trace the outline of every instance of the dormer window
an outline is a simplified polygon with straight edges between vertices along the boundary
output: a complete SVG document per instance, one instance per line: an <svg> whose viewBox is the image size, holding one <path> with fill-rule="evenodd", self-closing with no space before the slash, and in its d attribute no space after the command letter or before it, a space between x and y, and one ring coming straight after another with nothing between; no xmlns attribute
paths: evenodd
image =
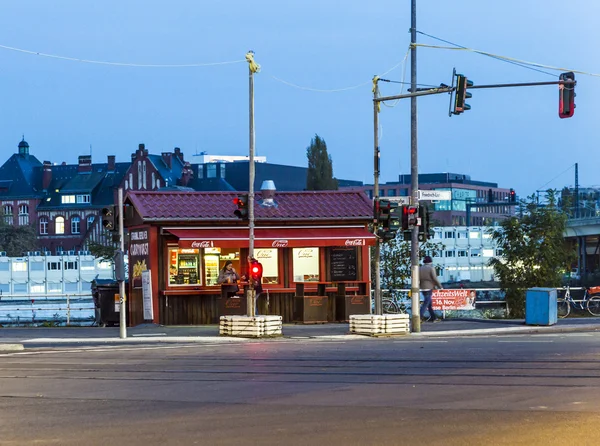
<svg viewBox="0 0 600 446"><path fill-rule="evenodd" d="M91 198L90 194L83 194L81 195L77 195L76 198L76 203L83 203L88 204L91 202Z"/></svg>
<svg viewBox="0 0 600 446"><path fill-rule="evenodd" d="M61 203L64 204L74 204L75 202L75 195L62 195L61 198Z"/></svg>

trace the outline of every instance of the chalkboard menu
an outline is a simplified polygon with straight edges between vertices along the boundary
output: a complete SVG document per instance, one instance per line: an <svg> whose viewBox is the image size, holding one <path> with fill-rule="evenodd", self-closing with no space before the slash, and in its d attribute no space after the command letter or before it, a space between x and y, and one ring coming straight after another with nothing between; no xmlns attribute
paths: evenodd
<svg viewBox="0 0 600 446"><path fill-rule="evenodd" d="M354 246L350 248L330 248L330 276L332 282L341 281L355 281L358 279L357 272L357 250Z"/></svg>

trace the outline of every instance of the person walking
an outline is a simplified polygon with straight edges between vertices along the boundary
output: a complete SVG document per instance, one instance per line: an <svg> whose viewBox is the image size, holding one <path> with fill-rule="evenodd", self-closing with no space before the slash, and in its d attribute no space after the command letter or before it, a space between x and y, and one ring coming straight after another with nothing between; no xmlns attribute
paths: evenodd
<svg viewBox="0 0 600 446"><path fill-rule="evenodd" d="M237 283L240 277L237 273L234 268L231 260L227 260L224 266L220 272L218 278L217 283L222 285L222 292L226 294L227 297L234 297L239 289Z"/></svg>
<svg viewBox="0 0 600 446"><path fill-rule="evenodd" d="M434 288L443 289L443 288L439 280L435 269L432 264L432 258L429 256L425 256L423 264L419 269L420 286L424 299L420 309L420 316L423 323L426 319L424 317L425 311L429 311L431 322L437 322L436 316L432 306L432 293Z"/></svg>

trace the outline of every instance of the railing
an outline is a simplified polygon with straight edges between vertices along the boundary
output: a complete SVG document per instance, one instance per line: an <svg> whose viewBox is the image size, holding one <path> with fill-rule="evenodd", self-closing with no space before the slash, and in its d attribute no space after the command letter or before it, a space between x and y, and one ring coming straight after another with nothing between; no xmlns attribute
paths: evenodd
<svg viewBox="0 0 600 446"><path fill-rule="evenodd" d="M45 325L52 326L93 325L96 321L94 300L91 294L64 293L49 296L9 295L5 294L0 296L0 322L1 326Z"/></svg>

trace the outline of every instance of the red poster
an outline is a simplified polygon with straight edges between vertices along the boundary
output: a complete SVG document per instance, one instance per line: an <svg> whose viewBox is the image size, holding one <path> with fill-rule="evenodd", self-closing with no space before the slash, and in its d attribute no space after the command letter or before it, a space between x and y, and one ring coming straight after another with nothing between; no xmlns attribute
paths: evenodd
<svg viewBox="0 0 600 446"><path fill-rule="evenodd" d="M444 289L442 290L434 290L432 296L432 301L434 309L441 310L471 310L475 309L475 303L476 291L471 289Z"/></svg>

